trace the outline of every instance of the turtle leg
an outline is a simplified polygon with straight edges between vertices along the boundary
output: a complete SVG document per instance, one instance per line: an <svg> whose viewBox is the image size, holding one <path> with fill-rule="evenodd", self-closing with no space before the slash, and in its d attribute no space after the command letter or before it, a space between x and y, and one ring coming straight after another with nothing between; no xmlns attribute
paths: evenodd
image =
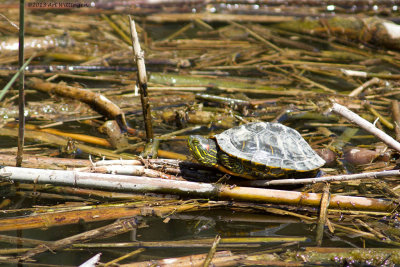
<svg viewBox="0 0 400 267"><path fill-rule="evenodd" d="M219 151L218 155L219 161L222 165L233 172L238 174L242 174L245 173L245 170L243 165L240 160L233 158L227 154L221 151Z"/></svg>
<svg viewBox="0 0 400 267"><path fill-rule="evenodd" d="M251 175L251 171L246 169L246 168L242 163L240 160L230 157L229 155L221 151L218 151L218 155L219 163L221 164L217 165L217 167L220 171L224 172L233 176L239 176L248 179L254 179L256 178Z"/></svg>
<svg viewBox="0 0 400 267"><path fill-rule="evenodd" d="M249 161L245 161L234 158L230 156L226 153L219 151L218 156L219 162L226 168L237 175L249 179L268 179L275 175L271 175L269 167L259 164L254 164ZM277 175L278 176L284 173Z"/></svg>

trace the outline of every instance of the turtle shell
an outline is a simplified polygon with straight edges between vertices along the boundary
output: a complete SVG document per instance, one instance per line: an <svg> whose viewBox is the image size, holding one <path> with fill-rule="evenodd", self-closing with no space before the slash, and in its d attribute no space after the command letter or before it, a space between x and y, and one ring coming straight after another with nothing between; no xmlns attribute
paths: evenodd
<svg viewBox="0 0 400 267"><path fill-rule="evenodd" d="M249 123L229 129L214 136L220 149L234 159L244 162L249 162L254 166L264 166L270 168L274 168L281 169L285 171L300 171L302 172L314 170L325 164L325 162L309 145L296 130L283 125L279 123L258 122L256 123Z"/></svg>

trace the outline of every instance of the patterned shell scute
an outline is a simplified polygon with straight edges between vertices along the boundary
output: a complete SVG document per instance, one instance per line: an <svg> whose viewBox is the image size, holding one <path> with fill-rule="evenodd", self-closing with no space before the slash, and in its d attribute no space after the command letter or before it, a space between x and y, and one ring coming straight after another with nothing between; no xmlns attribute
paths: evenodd
<svg viewBox="0 0 400 267"><path fill-rule="evenodd" d="M221 150L235 158L251 161L252 163L265 165L272 168L280 168L288 170L301 171L307 171L316 169L322 166L326 162L318 156L296 130L278 123L259 122L257 123L250 123L235 127L225 131L222 134L214 135Z"/></svg>

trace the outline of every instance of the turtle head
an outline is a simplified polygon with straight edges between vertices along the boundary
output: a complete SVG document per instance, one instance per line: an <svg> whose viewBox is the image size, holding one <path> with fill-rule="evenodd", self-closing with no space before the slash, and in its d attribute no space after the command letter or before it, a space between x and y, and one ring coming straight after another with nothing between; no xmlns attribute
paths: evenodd
<svg viewBox="0 0 400 267"><path fill-rule="evenodd" d="M215 140L209 138L205 138L201 136L197 135L193 135L188 137L188 146L191 152L195 158L196 160L205 165L211 167L216 165L217 163L217 146Z"/></svg>

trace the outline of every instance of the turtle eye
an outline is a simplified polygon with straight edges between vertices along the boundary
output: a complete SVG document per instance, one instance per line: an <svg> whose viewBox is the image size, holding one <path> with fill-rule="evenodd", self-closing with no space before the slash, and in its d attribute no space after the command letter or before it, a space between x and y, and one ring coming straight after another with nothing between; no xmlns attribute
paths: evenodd
<svg viewBox="0 0 400 267"><path fill-rule="evenodd" d="M198 140L194 139L192 139L191 142L193 145L197 145L199 143Z"/></svg>

